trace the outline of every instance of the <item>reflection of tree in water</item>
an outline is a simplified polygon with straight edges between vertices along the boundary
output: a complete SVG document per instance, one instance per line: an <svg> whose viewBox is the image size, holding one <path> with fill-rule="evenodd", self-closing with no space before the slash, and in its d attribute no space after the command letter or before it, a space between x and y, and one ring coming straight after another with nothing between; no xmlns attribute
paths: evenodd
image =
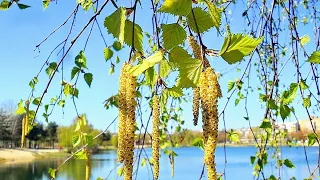
<svg viewBox="0 0 320 180"><path fill-rule="evenodd" d="M64 158L60 159L56 159L36 161L31 163L17 164L12 164L4 165L0 166L0 179L3 180L50 180L50 177L48 173L48 169L51 168L55 169L62 164L65 159ZM85 160L81 160L71 159L62 167L57 175L57 180L80 180L84 179L85 175ZM91 162L92 169L101 169L110 163L106 163L106 161L110 161L112 163L109 159L92 159L92 164Z"/></svg>
<svg viewBox="0 0 320 180"><path fill-rule="evenodd" d="M63 166L58 173L57 178L58 179L60 179L59 177L65 177L61 179L78 180L84 179L85 175L85 160L70 159L64 166L63 164ZM91 162L91 168L92 170L96 168L96 167L100 167L100 168L104 166L104 162L98 159L92 159Z"/></svg>
<svg viewBox="0 0 320 180"><path fill-rule="evenodd" d="M35 162L23 164L12 164L1 166L0 167L0 175L1 179L8 180L37 180L50 179L50 178L47 172L50 167L56 167L58 162L54 161L37 161Z"/></svg>

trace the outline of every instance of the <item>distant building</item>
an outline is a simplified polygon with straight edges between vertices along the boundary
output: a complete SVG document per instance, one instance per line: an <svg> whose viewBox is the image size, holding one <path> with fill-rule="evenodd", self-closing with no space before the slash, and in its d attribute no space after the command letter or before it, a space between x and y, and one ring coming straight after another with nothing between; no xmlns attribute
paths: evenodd
<svg viewBox="0 0 320 180"><path fill-rule="evenodd" d="M320 123L320 118L317 116L312 116L311 118L312 126L311 125L309 118L307 119L301 120L297 122L287 122L279 124L278 123L278 128L281 129L286 129L289 133L294 132L302 131L304 132L313 131L313 129L316 131L320 131L320 127L319 129ZM313 126L313 128L312 127Z"/></svg>

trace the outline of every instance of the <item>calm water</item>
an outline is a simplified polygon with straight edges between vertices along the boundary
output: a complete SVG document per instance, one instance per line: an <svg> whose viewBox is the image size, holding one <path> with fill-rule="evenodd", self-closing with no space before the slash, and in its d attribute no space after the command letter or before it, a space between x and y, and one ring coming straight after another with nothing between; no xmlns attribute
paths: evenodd
<svg viewBox="0 0 320 180"><path fill-rule="evenodd" d="M200 149L193 147L188 148L181 148L174 150L178 155L175 159L175 174L174 178L171 178L171 167L167 155L162 155L160 162L160 180L168 180L172 179L177 180L197 180L200 176L203 164L203 153ZM12 165L0 165L0 180L46 180L50 179L47 172L50 167L54 168L63 162L63 159L52 159L50 160L41 160L26 164ZM250 156L254 156L256 149L252 147L227 147L226 150L227 156L226 179L232 180L245 179L243 180L253 179L252 174L252 167L250 164ZM116 158L116 151L105 151L92 156L92 174L91 179L94 180L99 177L111 179L117 179L117 174L115 169L117 165ZM292 160L296 168L292 169L282 169L282 179L287 180L294 176L299 180L308 177L308 170L305 159L303 147L296 148L282 147L282 154L283 158L288 158ZM84 160L72 160L65 164L59 173L56 179L59 180L80 180L84 179ZM317 154L318 149L313 147L307 148L307 153L310 166L312 168L316 167L317 161ZM152 179L150 169L148 166L140 167L137 176L137 180L145 180ZM216 159L218 172L222 172L224 167L224 148L217 148L217 154ZM274 166L274 161L269 161L272 162L265 170L265 175L269 175L273 172L277 175L278 171ZM151 150L147 148L146 152L149 157L151 156Z"/></svg>

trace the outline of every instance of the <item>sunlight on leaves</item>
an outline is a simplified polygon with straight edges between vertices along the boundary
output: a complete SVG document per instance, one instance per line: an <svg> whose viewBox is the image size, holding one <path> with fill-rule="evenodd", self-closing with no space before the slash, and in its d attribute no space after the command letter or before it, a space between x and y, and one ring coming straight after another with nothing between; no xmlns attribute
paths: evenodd
<svg viewBox="0 0 320 180"><path fill-rule="evenodd" d="M169 13L175 15L181 16L186 15L190 12L192 4L192 0L165 0L163 5L162 5L158 11L160 12L164 12Z"/></svg>

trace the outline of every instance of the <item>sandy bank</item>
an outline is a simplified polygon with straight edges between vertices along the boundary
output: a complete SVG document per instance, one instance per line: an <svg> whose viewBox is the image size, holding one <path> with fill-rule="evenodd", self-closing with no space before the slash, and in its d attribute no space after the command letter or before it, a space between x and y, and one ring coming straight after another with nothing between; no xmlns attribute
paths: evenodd
<svg viewBox="0 0 320 180"><path fill-rule="evenodd" d="M37 149L39 150L31 149L2 149L1 147L0 152L0 163L18 163L29 162L37 158L46 158L44 157L51 153L59 153L61 152L57 149Z"/></svg>

